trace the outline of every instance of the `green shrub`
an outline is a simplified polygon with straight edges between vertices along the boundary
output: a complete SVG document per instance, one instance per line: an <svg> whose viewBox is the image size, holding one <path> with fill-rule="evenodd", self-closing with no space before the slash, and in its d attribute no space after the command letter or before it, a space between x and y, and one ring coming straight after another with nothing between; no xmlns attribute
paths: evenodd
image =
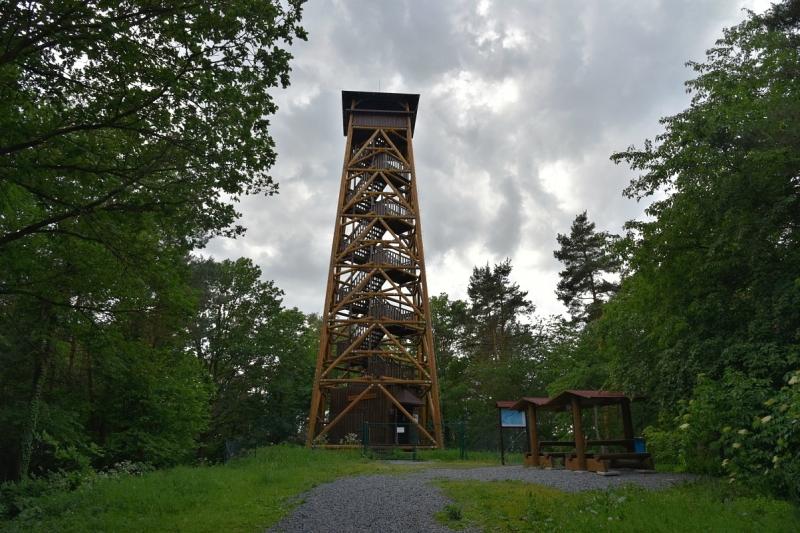
<svg viewBox="0 0 800 533"><path fill-rule="evenodd" d="M800 426L800 371L787 373L784 379L787 385L776 391L765 391L766 399L749 413L751 418L738 426L726 426L721 429L721 435L718 441L723 464L729 473L731 481L740 480L752 485L759 486L796 501L800 501Z"/></svg>
<svg viewBox="0 0 800 533"><path fill-rule="evenodd" d="M673 428L665 430L648 429L648 443L656 452L667 455L677 453L677 459L690 471L714 474L727 474L732 482L742 482L751 487L800 502L800 424L800 371L788 372L783 379L785 386L778 388L768 379L755 378L729 369L718 382L701 374L694 390L694 398L688 402L680 402L678 415L673 421Z"/></svg>
<svg viewBox="0 0 800 533"><path fill-rule="evenodd" d="M647 445L647 450L652 456L654 463L659 469L663 468L667 468L671 470L686 471L687 467L682 458L680 441L676 430L671 429L672 424L672 420L666 421L660 418L660 423L659 427L649 426L643 430L643 436Z"/></svg>
<svg viewBox="0 0 800 533"><path fill-rule="evenodd" d="M141 476L154 470L149 464L124 461L115 465L106 471L96 472L87 467L74 470L61 470L49 473L45 476L27 476L19 482L6 482L0 485L0 520L8 520L27 512L28 514L40 512L40 507L45 497L75 491L83 487L90 487L96 482L102 479L123 479L129 477Z"/></svg>

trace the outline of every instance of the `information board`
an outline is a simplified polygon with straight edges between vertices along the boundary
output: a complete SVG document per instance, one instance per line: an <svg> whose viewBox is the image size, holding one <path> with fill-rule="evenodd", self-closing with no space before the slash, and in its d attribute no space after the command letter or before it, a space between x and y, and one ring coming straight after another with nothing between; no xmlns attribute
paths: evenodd
<svg viewBox="0 0 800 533"><path fill-rule="evenodd" d="M513 410L504 408L500 408L502 427L526 427L525 417L523 412Z"/></svg>

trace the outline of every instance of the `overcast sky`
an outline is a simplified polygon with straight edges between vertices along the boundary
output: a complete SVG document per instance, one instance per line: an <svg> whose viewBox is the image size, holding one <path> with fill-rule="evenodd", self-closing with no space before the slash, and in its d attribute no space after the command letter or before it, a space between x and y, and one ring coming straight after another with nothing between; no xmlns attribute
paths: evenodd
<svg viewBox="0 0 800 533"><path fill-rule="evenodd" d="M610 162L609 155L661 133L660 118L684 110L690 101L682 83L694 75L684 62L704 59L704 53L722 34L722 29L744 20L743 7L763 11L770 3L763 0L481 0L310 0L306 5L302 24L310 36L290 47L293 55L291 87L273 92L280 109L270 122L279 157L271 175L280 185L279 196L244 197L239 205L247 235L236 240L216 239L203 252L219 259L249 257L285 292L284 304L308 312L322 312L345 144L341 123L341 90L420 93L414 145L429 294L447 293L453 298L465 298L468 280L474 265L494 264L511 257L514 278L544 315L567 312L553 294L561 265L553 256L557 233L567 233L576 215L586 209L599 230L620 233L625 221L641 217L646 206L624 198L621 192L635 174Z"/></svg>

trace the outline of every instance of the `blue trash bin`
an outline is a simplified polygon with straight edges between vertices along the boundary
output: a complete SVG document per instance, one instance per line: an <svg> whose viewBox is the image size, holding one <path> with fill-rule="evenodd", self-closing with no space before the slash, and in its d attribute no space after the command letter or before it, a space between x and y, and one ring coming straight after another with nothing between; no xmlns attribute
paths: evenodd
<svg viewBox="0 0 800 533"><path fill-rule="evenodd" d="M644 439L640 438L634 438L634 451L637 453L641 453L646 452Z"/></svg>

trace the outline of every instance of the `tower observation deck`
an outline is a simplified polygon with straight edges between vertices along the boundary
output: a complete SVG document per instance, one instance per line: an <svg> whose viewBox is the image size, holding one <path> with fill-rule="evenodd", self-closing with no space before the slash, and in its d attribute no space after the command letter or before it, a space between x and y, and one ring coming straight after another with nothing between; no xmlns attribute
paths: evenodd
<svg viewBox="0 0 800 533"><path fill-rule="evenodd" d="M343 131L347 138L335 226L308 431L309 441L321 446L337 447L359 443L373 447L436 448L441 444L441 421L412 144L419 95L342 91Z"/></svg>

